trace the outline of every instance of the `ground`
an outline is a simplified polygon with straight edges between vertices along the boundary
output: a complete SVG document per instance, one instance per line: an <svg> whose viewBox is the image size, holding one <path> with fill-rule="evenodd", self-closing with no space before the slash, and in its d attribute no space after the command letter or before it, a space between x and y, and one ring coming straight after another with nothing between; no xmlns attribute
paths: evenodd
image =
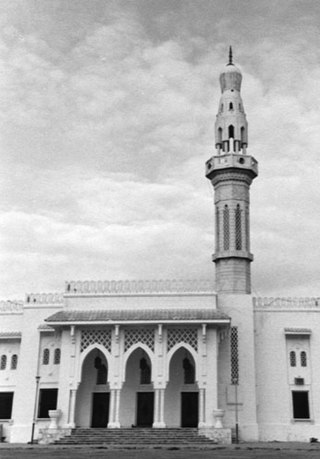
<svg viewBox="0 0 320 459"><path fill-rule="evenodd" d="M258 444L246 444L226 446L218 446L213 449L185 449L181 448L171 449L155 449L151 448L145 449L113 450L102 447L50 447L6 445L0 444L0 459L86 459L90 456L93 459L142 459L184 459L272 459L319 459L320 455L320 444L283 443L263 444Z"/></svg>

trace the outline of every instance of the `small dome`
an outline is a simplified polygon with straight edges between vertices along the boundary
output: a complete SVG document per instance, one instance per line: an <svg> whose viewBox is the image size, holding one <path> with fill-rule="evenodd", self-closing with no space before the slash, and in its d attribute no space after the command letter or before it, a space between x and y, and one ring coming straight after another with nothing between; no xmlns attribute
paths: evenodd
<svg viewBox="0 0 320 459"><path fill-rule="evenodd" d="M241 87L242 75L240 69L235 66L234 64L230 63L225 66L220 74L220 80L221 92L224 92L226 90L230 90L234 89L238 91L240 91Z"/></svg>

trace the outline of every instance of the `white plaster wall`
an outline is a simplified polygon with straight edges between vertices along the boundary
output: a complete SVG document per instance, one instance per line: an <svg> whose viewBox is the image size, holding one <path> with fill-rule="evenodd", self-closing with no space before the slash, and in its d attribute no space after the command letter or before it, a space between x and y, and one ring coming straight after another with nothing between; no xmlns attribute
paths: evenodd
<svg viewBox="0 0 320 459"><path fill-rule="evenodd" d="M255 314L255 336L256 358L258 416L260 436L260 440L271 441L275 440L282 441L308 441L310 437L319 438L320 426L320 368L318 364L320 360L320 317L319 312L305 309L289 309L285 311L275 308L270 308L266 310L257 310ZM288 345L284 332L284 328L308 328L312 331L309 344L310 348L308 362L308 368L304 371L308 372L305 386L295 386L291 384L293 376L288 369ZM293 417L291 391L299 389L309 390L310 421L294 421ZM294 339L290 336L289 340Z"/></svg>
<svg viewBox="0 0 320 459"><path fill-rule="evenodd" d="M56 306L44 305L33 305L24 308L24 312L21 332L22 334L19 361L17 372L17 379L19 383L16 387L13 404L13 411L12 416L14 423L11 429L11 442L30 442L35 400L36 382L35 378L38 373L39 343L40 338L39 333L38 326L43 323L45 318L60 309Z"/></svg>
<svg viewBox="0 0 320 459"><path fill-rule="evenodd" d="M239 352L239 403L239 426L240 436L242 440L251 441L256 441L258 437L256 394L255 348L254 334L253 307L252 299L251 295L241 294L237 295L227 294L218 296L218 308L229 315L232 319L231 326L238 326ZM226 411L224 423L226 427L234 428L235 424L234 388L230 384L230 353L229 355L230 338L223 340L219 347L219 401L220 407Z"/></svg>
<svg viewBox="0 0 320 459"><path fill-rule="evenodd" d="M216 294L194 295L185 295L181 294L173 295L161 295L157 296L153 295L135 296L112 296L94 295L86 294L88 295L66 297L65 300L66 308L74 310L75 309L83 310L104 309L109 309L113 310L122 309L151 309L184 308L191 308L198 309L207 308L216 309Z"/></svg>

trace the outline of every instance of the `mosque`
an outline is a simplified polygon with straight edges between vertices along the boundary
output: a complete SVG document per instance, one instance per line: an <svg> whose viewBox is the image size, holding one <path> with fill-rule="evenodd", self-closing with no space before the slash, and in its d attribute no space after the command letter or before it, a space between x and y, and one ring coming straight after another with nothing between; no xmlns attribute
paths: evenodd
<svg viewBox="0 0 320 459"><path fill-rule="evenodd" d="M195 427L202 434L227 444L235 434L243 441L309 441L310 437L320 437L320 347L320 308L317 298L254 298L251 293L250 210L249 187L258 174L258 162L248 151L248 126L241 94L242 73L234 64L231 51L229 61L220 74L221 95L215 126L215 153L206 163L206 177L214 187L215 249L212 259L216 267L216 280L100 281L66 281L64 293L52 294L27 294L24 302L1 302L0 309L0 421L3 438L9 442L27 443L32 439L49 442L70 434L74 427L115 429L141 427L162 429Z"/></svg>

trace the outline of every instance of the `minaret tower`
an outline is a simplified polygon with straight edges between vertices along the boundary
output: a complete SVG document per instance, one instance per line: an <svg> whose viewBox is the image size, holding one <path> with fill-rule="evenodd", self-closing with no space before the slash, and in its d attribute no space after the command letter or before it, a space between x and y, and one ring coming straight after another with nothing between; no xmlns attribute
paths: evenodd
<svg viewBox="0 0 320 459"><path fill-rule="evenodd" d="M216 265L216 289L218 293L236 294L241 293L247 294L251 293L251 281L250 266L253 256L250 252L249 194L249 189L253 179L258 175L258 165L256 160L251 156L247 154L248 138L248 126L240 93L242 77L240 70L233 64L231 47L230 46L229 61L220 74L221 97L215 125L215 140L216 154L206 162L206 176L211 182L215 191L215 203L216 247L213 259Z"/></svg>

